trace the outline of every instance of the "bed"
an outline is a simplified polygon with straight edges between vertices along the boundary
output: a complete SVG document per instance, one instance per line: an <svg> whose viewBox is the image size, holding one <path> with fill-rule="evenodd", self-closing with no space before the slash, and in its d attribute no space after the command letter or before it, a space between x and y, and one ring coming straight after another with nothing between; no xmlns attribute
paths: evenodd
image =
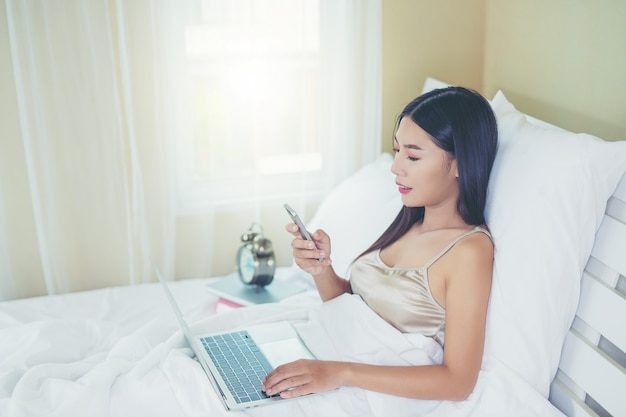
<svg viewBox="0 0 626 417"><path fill-rule="evenodd" d="M246 415L361 416L626 416L626 175L626 142L605 142L589 135L575 134L522 114L499 92L491 101L498 120L500 146L490 184L487 217L496 245L493 288L491 294L484 361L475 390L465 402L407 400L347 387L333 392L239 412L226 412L188 346L158 283L11 301L0 303L0 416L220 416ZM255 323L287 319L299 327L312 350L323 357L391 364L417 364L439 360L436 352L427 350L418 335L403 335L363 310L357 299L321 304L309 278L294 266L278 268L275 279L293 282L309 290L278 303L254 306L216 314L217 299L205 286L218 277L171 282L170 287L191 326L210 332ZM333 261L338 272L348 272L351 260L379 235L401 207L390 170L391 156L384 154L335 188L320 205L307 228L323 227L333 238ZM428 79L425 90L442 85L437 80Z"/></svg>

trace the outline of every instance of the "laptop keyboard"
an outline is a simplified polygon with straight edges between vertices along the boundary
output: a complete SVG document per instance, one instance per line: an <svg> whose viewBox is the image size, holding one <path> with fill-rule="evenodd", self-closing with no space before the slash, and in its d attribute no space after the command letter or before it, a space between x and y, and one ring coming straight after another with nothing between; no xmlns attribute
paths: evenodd
<svg viewBox="0 0 626 417"><path fill-rule="evenodd" d="M261 389L261 383L263 379L272 368L246 330L232 333L201 338L204 347L216 366L220 374L237 403L244 403L269 397Z"/></svg>

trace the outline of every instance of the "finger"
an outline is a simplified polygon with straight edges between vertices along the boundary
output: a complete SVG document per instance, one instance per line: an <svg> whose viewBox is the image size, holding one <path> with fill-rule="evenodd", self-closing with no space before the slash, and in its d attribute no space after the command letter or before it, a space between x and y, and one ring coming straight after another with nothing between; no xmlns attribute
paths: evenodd
<svg viewBox="0 0 626 417"><path fill-rule="evenodd" d="M316 244L315 246L314 242L297 237L296 238L292 240L291 245L293 249L305 249L312 250L316 249Z"/></svg>
<svg viewBox="0 0 626 417"><path fill-rule="evenodd" d="M304 235L297 224L293 223L288 223L285 228L289 233L298 238L305 239Z"/></svg>
<svg viewBox="0 0 626 417"><path fill-rule="evenodd" d="M300 259L304 261L315 260L319 263L318 258L326 258L326 255L324 251L319 250L301 249L303 250L295 249L293 251L293 256L296 260Z"/></svg>
<svg viewBox="0 0 626 417"><path fill-rule="evenodd" d="M293 235L297 237L301 237L299 230L299 227L294 223L288 223L285 227L286 231Z"/></svg>
<svg viewBox="0 0 626 417"><path fill-rule="evenodd" d="M272 388L284 381L302 374L301 365L298 360L295 362L287 363L280 366L276 368L272 371L268 373L262 382L262 388L273 389L274 392L278 392L278 390ZM287 387L283 389L290 388Z"/></svg>
<svg viewBox="0 0 626 417"><path fill-rule="evenodd" d="M314 391L310 389L311 385L312 384L304 384L295 388L287 390L280 392L280 394L281 398L285 399L289 398L293 398L313 393Z"/></svg>
<svg viewBox="0 0 626 417"><path fill-rule="evenodd" d="M299 259L304 260L314 260L326 258L327 256L326 252L317 248L313 242L306 240L298 239L294 239L291 244L292 248L292 254L296 261ZM312 264L307 266L314 266Z"/></svg>
<svg viewBox="0 0 626 417"><path fill-rule="evenodd" d="M325 231L321 229L317 229L314 233L310 234L316 243L322 245L329 245L331 240L330 237Z"/></svg>
<svg viewBox="0 0 626 417"><path fill-rule="evenodd" d="M291 362L279 366L266 375L263 382L267 384L274 384L280 381L294 376L300 374L299 367L295 362Z"/></svg>
<svg viewBox="0 0 626 417"><path fill-rule="evenodd" d="M308 385L311 381L310 376L306 375L297 375L282 380L274 385L270 387L265 391L267 395L273 395L277 393L285 393L289 393L288 395L291 396L303 395L302 392L306 392L308 390L299 388L304 385ZM294 391L296 391L295 395L290 393Z"/></svg>
<svg viewBox="0 0 626 417"><path fill-rule="evenodd" d="M311 233L311 236L316 240L320 240L318 241L325 240L329 240L329 236L321 229L317 229L314 233Z"/></svg>

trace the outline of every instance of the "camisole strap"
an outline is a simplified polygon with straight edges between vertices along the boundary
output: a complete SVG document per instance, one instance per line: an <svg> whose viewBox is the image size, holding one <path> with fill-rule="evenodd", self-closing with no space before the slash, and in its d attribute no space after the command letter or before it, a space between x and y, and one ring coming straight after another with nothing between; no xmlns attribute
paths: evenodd
<svg viewBox="0 0 626 417"><path fill-rule="evenodd" d="M465 237L472 234L477 232L481 232L485 234L492 240L491 234L486 230L478 226L473 229L464 233L456 238L451 242L436 255L432 258L425 264L423 268L427 269L435 262L446 253L459 241Z"/></svg>

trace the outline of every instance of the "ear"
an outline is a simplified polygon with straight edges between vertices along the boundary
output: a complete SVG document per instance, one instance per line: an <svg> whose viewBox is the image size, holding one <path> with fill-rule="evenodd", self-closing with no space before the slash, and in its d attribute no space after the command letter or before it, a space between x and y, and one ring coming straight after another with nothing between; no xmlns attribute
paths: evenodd
<svg viewBox="0 0 626 417"><path fill-rule="evenodd" d="M454 173L455 176L458 180L459 175L458 168L457 160L456 159L452 159L451 164L451 169Z"/></svg>

